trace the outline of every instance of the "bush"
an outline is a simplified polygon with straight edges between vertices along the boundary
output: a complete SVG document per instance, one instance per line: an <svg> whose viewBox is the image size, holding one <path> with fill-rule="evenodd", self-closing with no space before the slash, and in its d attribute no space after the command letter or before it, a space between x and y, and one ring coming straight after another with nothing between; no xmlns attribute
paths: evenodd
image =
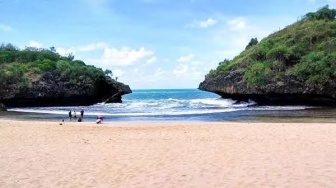
<svg viewBox="0 0 336 188"><path fill-rule="evenodd" d="M267 83L268 73L271 72L269 66L270 65L266 62L257 62L250 66L249 68L245 73L244 78L250 86L261 86Z"/></svg>
<svg viewBox="0 0 336 188"><path fill-rule="evenodd" d="M10 44L5 45L0 45L0 88L3 89L10 86L8 85L13 85L17 88L27 87L29 84L29 79L35 79L39 77L39 75L45 74L49 72L57 72L56 75L60 75L62 80L67 81L71 84L76 84L80 83L93 84L98 79L102 76L104 76L103 70L90 65L88 67L82 60L77 60L73 61L67 57L61 56L54 51L44 49L40 49L28 47L23 50L21 50Z"/></svg>

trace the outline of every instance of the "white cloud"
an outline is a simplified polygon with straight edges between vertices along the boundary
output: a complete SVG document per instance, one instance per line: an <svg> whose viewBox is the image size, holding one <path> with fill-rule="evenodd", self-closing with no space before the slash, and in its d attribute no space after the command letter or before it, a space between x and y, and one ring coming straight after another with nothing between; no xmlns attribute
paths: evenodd
<svg viewBox="0 0 336 188"><path fill-rule="evenodd" d="M113 72L113 76L120 78L120 77L124 76L126 72L120 69L115 69L111 72Z"/></svg>
<svg viewBox="0 0 336 188"><path fill-rule="evenodd" d="M211 18L206 19L208 20L201 21L199 25L201 28L205 28L215 25L217 22L218 21Z"/></svg>
<svg viewBox="0 0 336 188"><path fill-rule="evenodd" d="M74 54L76 50L74 49L76 48L71 47L73 48L67 48L57 47L56 50L56 52L60 54L61 55L65 56L71 53Z"/></svg>
<svg viewBox="0 0 336 188"><path fill-rule="evenodd" d="M80 46L74 49L77 51L85 52L86 51L93 51L95 50L107 48L109 45L107 43L101 42L97 42L99 43L93 43L86 45Z"/></svg>
<svg viewBox="0 0 336 188"><path fill-rule="evenodd" d="M177 62L181 63L188 62L189 62L194 59L195 55L193 54L187 54L189 55L179 57L177 60Z"/></svg>
<svg viewBox="0 0 336 188"><path fill-rule="evenodd" d="M195 55L193 54L187 54L189 55L182 56L177 59L178 64L177 65L174 69L173 72L174 75L178 77L181 77L189 79L197 79L201 80L200 75L202 75L202 73L200 73L205 71L201 69L205 68L204 67L205 62L200 61L195 59Z"/></svg>
<svg viewBox="0 0 336 188"><path fill-rule="evenodd" d="M146 61L147 66L148 65L155 63L157 61L157 57L155 56L154 56L150 58Z"/></svg>
<svg viewBox="0 0 336 188"><path fill-rule="evenodd" d="M228 24L230 29L233 30L243 30L247 28L247 23L246 19L242 18L235 18L233 19L228 21L227 24Z"/></svg>
<svg viewBox="0 0 336 188"><path fill-rule="evenodd" d="M141 60L154 54L154 52L143 47L142 47L137 50L138 49L133 49L126 47L124 47L120 49L114 48L105 48L102 57L99 59L93 60L94 62L99 63L100 63L111 66L128 66L140 61Z"/></svg>
<svg viewBox="0 0 336 188"><path fill-rule="evenodd" d="M67 55L71 53L74 54L81 52L86 52L98 50L101 50L109 47L109 44L104 42L99 42L95 43L92 43L80 46L67 48L57 47L56 50L59 54L63 55Z"/></svg>
<svg viewBox="0 0 336 188"><path fill-rule="evenodd" d="M126 47L119 48L113 47L109 44L104 42L100 42L94 43L74 47L66 48L59 47L55 49L58 53L65 56L71 53L88 63L94 65L105 68L113 66L129 66L142 61L143 63L148 65L154 63L157 59L157 57L151 55L155 53L151 50L141 47L137 49ZM92 55L88 57L88 54Z"/></svg>
<svg viewBox="0 0 336 188"><path fill-rule="evenodd" d="M208 18L208 19L200 21L196 21L185 25L187 26L185 27L192 28L207 28L215 25L215 23L216 25L218 21L212 18Z"/></svg>
<svg viewBox="0 0 336 188"><path fill-rule="evenodd" d="M182 64L178 65L173 71L173 74L176 75L183 75L187 73L189 69L189 66L186 64Z"/></svg>
<svg viewBox="0 0 336 188"><path fill-rule="evenodd" d="M10 32L15 30L11 27L11 26L3 24L0 24L0 31L6 32Z"/></svg>
<svg viewBox="0 0 336 188"><path fill-rule="evenodd" d="M28 46L28 47L41 48L43 47L43 44L39 42L32 40L30 40Z"/></svg>

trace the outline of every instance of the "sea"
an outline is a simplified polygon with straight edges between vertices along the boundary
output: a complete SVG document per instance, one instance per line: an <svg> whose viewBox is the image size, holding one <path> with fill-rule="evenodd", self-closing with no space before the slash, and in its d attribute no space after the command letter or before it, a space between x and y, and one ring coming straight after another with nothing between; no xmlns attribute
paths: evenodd
<svg viewBox="0 0 336 188"><path fill-rule="evenodd" d="M76 106L44 107L11 108L6 112L1 112L0 118L10 118L40 120L52 120L57 121L64 120L68 121L68 111L76 111L77 117L83 109L84 115L83 121L90 121L94 122L97 116L100 115L104 117L104 121L190 121L225 122L227 121L240 122L336 122L336 110L333 108L322 108L307 106L258 106L254 101L244 102L239 102L229 99L224 99L213 93L203 91L196 89L148 89L144 90L133 90L133 93L122 96L122 103L99 103L89 106Z"/></svg>

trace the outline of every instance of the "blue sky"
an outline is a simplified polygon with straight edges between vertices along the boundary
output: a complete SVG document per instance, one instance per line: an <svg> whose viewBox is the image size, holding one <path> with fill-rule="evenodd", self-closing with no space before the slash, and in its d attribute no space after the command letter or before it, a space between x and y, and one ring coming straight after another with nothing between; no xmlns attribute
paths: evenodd
<svg viewBox="0 0 336 188"><path fill-rule="evenodd" d="M110 69L119 81L129 84L132 89L171 88L196 88L210 70L216 68L219 62L226 58L231 59L242 51L252 37L256 37L260 40L272 33L292 23L308 12L315 11L328 3L332 9L336 4L336 0L293 0L289 1L281 0L193 0L60 0L56 1L48 0L0 0L0 43L11 43L22 48L26 46L48 48L52 46L56 47L58 53L65 54L73 53L75 58L104 69Z"/></svg>

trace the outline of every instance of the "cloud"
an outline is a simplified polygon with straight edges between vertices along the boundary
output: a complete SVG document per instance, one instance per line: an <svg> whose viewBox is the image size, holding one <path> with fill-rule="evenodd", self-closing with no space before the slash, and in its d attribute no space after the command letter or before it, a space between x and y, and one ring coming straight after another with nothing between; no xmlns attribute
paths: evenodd
<svg viewBox="0 0 336 188"><path fill-rule="evenodd" d="M43 44L39 42L32 40L30 40L28 46L28 47L41 48L43 47Z"/></svg>
<svg viewBox="0 0 336 188"><path fill-rule="evenodd" d="M79 46L75 47L66 48L58 47L56 49L57 52L62 55L67 55L71 53L74 54L81 52L87 52L91 51L100 50L107 48L110 46L108 43L102 42L96 42L98 43L93 43Z"/></svg>
<svg viewBox="0 0 336 188"><path fill-rule="evenodd" d="M11 26L3 24L0 24L0 31L7 32L11 32L15 30L11 27Z"/></svg>
<svg viewBox="0 0 336 188"><path fill-rule="evenodd" d="M103 54L100 58L96 59L89 59L89 62L91 62L95 64L102 64L106 66L128 66L138 62L141 60L154 54L154 52L143 47L142 47L138 49L133 49L126 47L124 47L120 49L115 48L111 47L113 48L105 48Z"/></svg>
<svg viewBox="0 0 336 188"><path fill-rule="evenodd" d="M77 47L75 50L82 52L89 51L93 51L95 50L107 48L109 45L107 43L101 42L97 42L99 43L93 43Z"/></svg>
<svg viewBox="0 0 336 188"><path fill-rule="evenodd" d="M157 57L156 56L152 56L154 57L149 58L146 62L147 65L155 63L157 61Z"/></svg>
<svg viewBox="0 0 336 188"><path fill-rule="evenodd" d="M176 75L183 75L187 73L189 69L189 66L185 64L181 64L179 65L173 70L173 74Z"/></svg>
<svg viewBox="0 0 336 188"><path fill-rule="evenodd" d="M216 25L218 21L212 18L208 18L208 19L200 21L197 21L187 24L186 25L187 28L207 28L215 25L215 23Z"/></svg>
<svg viewBox="0 0 336 188"><path fill-rule="evenodd" d="M55 50L60 54L65 56L71 53L77 57L85 61L86 63L99 66L100 67L107 68L113 66L129 66L139 62L143 62L145 64L150 64L154 63L158 58L154 56L154 51L148 49L144 47L141 47L137 49L133 48L127 47L116 48L109 44L104 42L99 42L95 43L92 43L84 45L71 47L67 48L59 47Z"/></svg>
<svg viewBox="0 0 336 188"><path fill-rule="evenodd" d="M199 25L201 28L205 28L215 25L217 22L218 21L211 18L206 19L208 20L202 21L201 21Z"/></svg>
<svg viewBox="0 0 336 188"><path fill-rule="evenodd" d="M233 30L240 31L238 30L243 30L247 28L247 22L245 18L238 17L240 18L235 18L231 20L230 20L226 23L228 24L230 29Z"/></svg>
<svg viewBox="0 0 336 188"><path fill-rule="evenodd" d="M121 77L124 76L126 72L120 69L114 69L113 72L113 76L117 77Z"/></svg>
<svg viewBox="0 0 336 188"><path fill-rule="evenodd" d="M194 59L195 55L193 54L187 54L189 55L179 57L177 60L177 62L181 63L188 62L189 62Z"/></svg>
<svg viewBox="0 0 336 188"><path fill-rule="evenodd" d="M140 60L153 54L153 52L142 47L140 49L136 50L137 49L132 49L125 47L120 49L114 48L105 48L104 53L101 59L103 63L108 64L115 66L125 66L130 65Z"/></svg>
<svg viewBox="0 0 336 188"><path fill-rule="evenodd" d="M178 62L177 66L174 68L173 73L175 76L180 77L184 77L190 79L200 79L200 77L202 70L204 67L205 62L200 61L195 59L195 55L193 54L189 54L184 56L179 57L176 61Z"/></svg>

